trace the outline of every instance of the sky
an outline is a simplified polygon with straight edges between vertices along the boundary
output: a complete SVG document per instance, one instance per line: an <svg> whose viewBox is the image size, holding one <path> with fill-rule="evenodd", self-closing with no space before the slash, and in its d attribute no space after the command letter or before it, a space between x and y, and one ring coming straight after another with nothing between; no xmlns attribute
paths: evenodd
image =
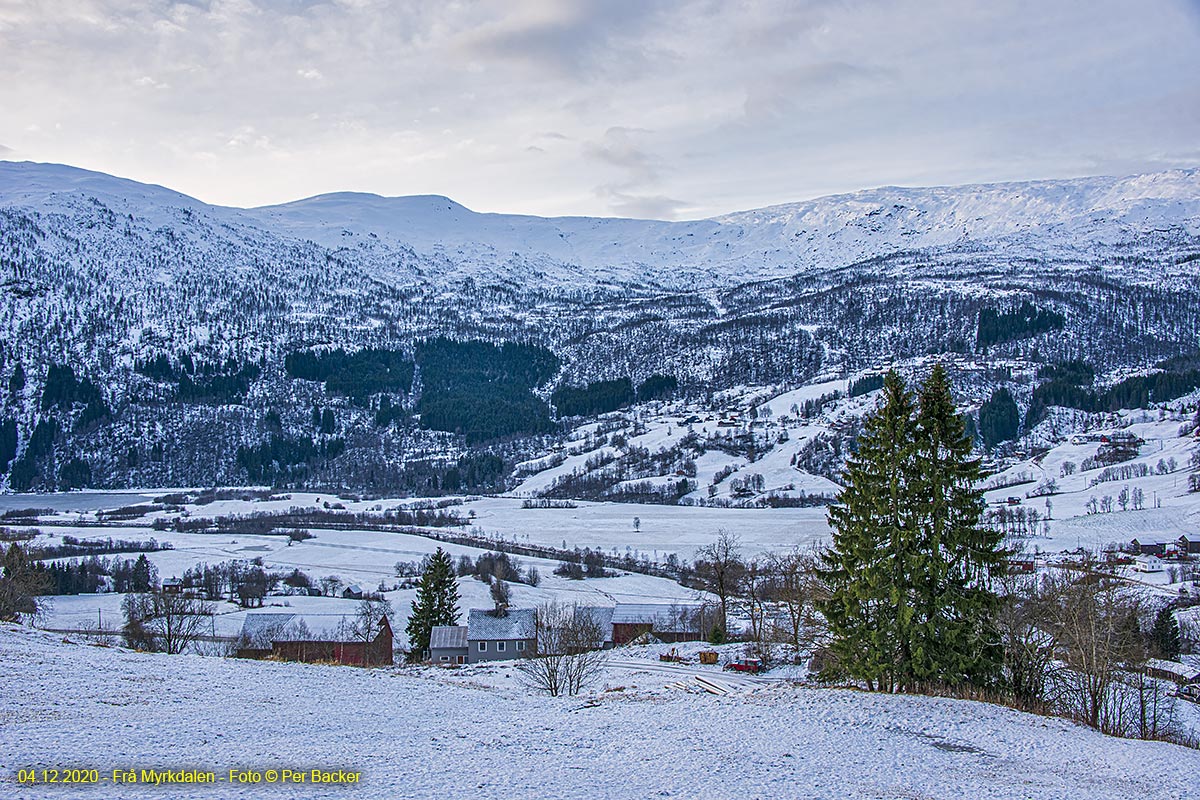
<svg viewBox="0 0 1200 800"><path fill-rule="evenodd" d="M446 195L475 210L529 214L694 218L884 185L916 186L1137 173L1200 165L1200 0L549 0L0 0L0 158L64 163L167 186L208 202L245 207L284 202L331 191Z"/></svg>

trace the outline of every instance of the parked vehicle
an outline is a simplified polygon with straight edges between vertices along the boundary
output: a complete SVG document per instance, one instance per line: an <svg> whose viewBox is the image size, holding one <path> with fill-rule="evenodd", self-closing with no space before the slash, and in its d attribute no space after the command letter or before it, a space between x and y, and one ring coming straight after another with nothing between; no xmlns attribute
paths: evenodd
<svg viewBox="0 0 1200 800"><path fill-rule="evenodd" d="M765 671L765 665L761 659L755 658L748 658L730 662L725 665L724 669L734 671L752 673L756 674Z"/></svg>
<svg viewBox="0 0 1200 800"><path fill-rule="evenodd" d="M1172 692L1172 695L1195 703L1200 704L1200 684L1193 683L1182 686Z"/></svg>

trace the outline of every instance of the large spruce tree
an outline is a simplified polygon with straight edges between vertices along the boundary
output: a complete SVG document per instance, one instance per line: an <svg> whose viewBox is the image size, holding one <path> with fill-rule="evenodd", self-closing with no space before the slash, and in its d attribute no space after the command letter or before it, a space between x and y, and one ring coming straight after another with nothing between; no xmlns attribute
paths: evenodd
<svg viewBox="0 0 1200 800"><path fill-rule="evenodd" d="M990 588L993 573L1003 565L998 534L979 525L983 502L976 485L980 474L962 419L955 411L946 374L938 365L920 390L919 409L897 373L886 375L880 407L864 420L864 431L845 472L844 488L830 514L834 543L823 559L822 574L831 593L821 607L830 625L837 671L883 691L912 690L931 684L985 683L994 675L999 659L992 620L998 600Z"/></svg>
<svg viewBox="0 0 1200 800"><path fill-rule="evenodd" d="M915 644L914 678L921 683L956 684L966 682L980 685L990 683L997 675L1002 656L994 623L1000 600L990 587L1006 564L999 531L979 524L984 505L978 459L973 458L963 418L956 412L947 375L940 364L935 366L920 390L915 446L917 478L910 497L921 535L920 557L916 563L921 636Z"/></svg>
<svg viewBox="0 0 1200 800"><path fill-rule="evenodd" d="M829 623L837 669L849 677L865 681L869 687L892 692L911 670L912 590L906 580L914 560L916 537L910 499L914 474L914 403L901 378L892 370L885 377L881 407L866 417L856 453L849 459L839 503L829 510L834 543L824 557L821 572L831 593L821 608Z"/></svg>
<svg viewBox="0 0 1200 800"><path fill-rule="evenodd" d="M459 617L457 581L450 556L439 547L425 564L406 630L409 638L411 653L418 658L429 648L432 627L458 624Z"/></svg>

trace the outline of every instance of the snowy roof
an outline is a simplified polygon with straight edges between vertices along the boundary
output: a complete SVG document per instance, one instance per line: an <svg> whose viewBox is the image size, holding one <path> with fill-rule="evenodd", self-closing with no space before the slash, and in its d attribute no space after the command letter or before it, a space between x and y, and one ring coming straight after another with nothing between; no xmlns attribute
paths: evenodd
<svg viewBox="0 0 1200 800"><path fill-rule="evenodd" d="M467 648L467 626L436 626L431 631L429 649Z"/></svg>
<svg viewBox="0 0 1200 800"><path fill-rule="evenodd" d="M1200 669L1178 662L1152 658L1147 660L1145 668L1172 675L1185 682L1191 682L1196 680L1200 675Z"/></svg>
<svg viewBox="0 0 1200 800"><path fill-rule="evenodd" d="M702 607L695 604L644 604L620 603L615 607L611 622L615 624L652 624L665 630L672 630L671 626L678 625L682 613L693 614Z"/></svg>
<svg viewBox="0 0 1200 800"><path fill-rule="evenodd" d="M353 615L337 614L301 614L293 612L252 612L245 617L241 633L242 637L254 646L270 648L272 641L292 639L347 640L351 638L356 620Z"/></svg>
<svg viewBox="0 0 1200 800"><path fill-rule="evenodd" d="M594 607L576 606L575 613L590 615L596 622L603 632L606 642L612 640L612 625L615 609L611 606L598 606Z"/></svg>
<svg viewBox="0 0 1200 800"><path fill-rule="evenodd" d="M490 610L472 608L469 612L467 640L471 641L484 640L518 640L535 638L536 625L534 609L510 609L506 616L500 617L493 616Z"/></svg>

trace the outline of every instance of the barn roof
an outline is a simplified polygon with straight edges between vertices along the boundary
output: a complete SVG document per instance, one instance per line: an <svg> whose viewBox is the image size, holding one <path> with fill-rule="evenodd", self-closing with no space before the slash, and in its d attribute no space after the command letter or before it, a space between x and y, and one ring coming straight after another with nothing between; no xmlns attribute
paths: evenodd
<svg viewBox="0 0 1200 800"><path fill-rule="evenodd" d="M1146 661L1146 667L1160 672L1175 675L1181 682L1192 682L1200 679L1200 669L1178 662L1151 658Z"/></svg>
<svg viewBox="0 0 1200 800"><path fill-rule="evenodd" d="M575 606L575 613L580 614L588 615L592 617L603 632L606 642L612 641L612 626L615 609L611 606Z"/></svg>
<svg viewBox="0 0 1200 800"><path fill-rule="evenodd" d="M467 648L467 626L436 626L431 629L429 649Z"/></svg>
<svg viewBox="0 0 1200 800"><path fill-rule="evenodd" d="M644 604L620 603L615 607L612 619L612 624L652 624L657 630L671 631L681 627L680 620L681 614L686 612L689 616L694 614L702 607L694 604Z"/></svg>
<svg viewBox="0 0 1200 800"><path fill-rule="evenodd" d="M493 616L490 610L472 609L469 612L467 640L471 641L486 640L519 640L536 638L536 622L534 609L510 609L504 617Z"/></svg>
<svg viewBox="0 0 1200 800"><path fill-rule="evenodd" d="M241 632L244 639L254 646L270 647L272 641L302 638L309 640L338 641L350 641L355 639L354 630L356 619L354 615L330 613L253 612L246 615Z"/></svg>

